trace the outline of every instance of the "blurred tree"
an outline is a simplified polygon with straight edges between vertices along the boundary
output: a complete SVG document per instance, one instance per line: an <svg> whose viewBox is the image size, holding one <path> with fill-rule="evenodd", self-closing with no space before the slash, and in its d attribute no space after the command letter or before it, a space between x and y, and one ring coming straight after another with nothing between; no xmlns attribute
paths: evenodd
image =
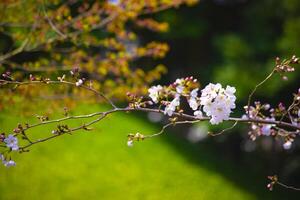
<svg viewBox="0 0 300 200"><path fill-rule="evenodd" d="M70 0L66 1L50 0L28 1L11 0L0 3L0 71L3 73L8 71L14 74L10 78L21 80L30 76L32 80L41 79L46 76L55 77L59 74L68 73L76 68L86 78L92 79L94 88L101 91L113 98L124 99L127 90L141 95L147 91L147 85L158 79L166 72L166 68L160 64L148 66L137 66L136 61L144 57L157 59L164 57L169 48L167 44L155 41L143 42L136 32L140 29L148 29L155 32L164 32L168 30L168 23L154 20L150 15L183 4L193 5L198 0L179 0L175 1L157 0L144 1L130 0L88 1L82 1ZM37 95L35 91L23 89L22 93L31 96ZM56 88L55 93L64 91L67 95L70 89ZM78 97L88 95L77 90L73 93ZM47 94L54 91L45 90L39 93Z"/></svg>

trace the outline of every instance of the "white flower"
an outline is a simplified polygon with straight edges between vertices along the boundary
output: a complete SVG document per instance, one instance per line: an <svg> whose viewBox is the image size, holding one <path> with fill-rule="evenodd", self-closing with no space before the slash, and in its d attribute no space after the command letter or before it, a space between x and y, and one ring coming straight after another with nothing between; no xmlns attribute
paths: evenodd
<svg viewBox="0 0 300 200"><path fill-rule="evenodd" d="M205 103L203 107L203 111L205 112L207 116L211 116L212 105L213 105L211 101L207 101L207 103Z"/></svg>
<svg viewBox="0 0 300 200"><path fill-rule="evenodd" d="M267 124L262 126L261 131L262 135L269 136L271 135L271 129L272 125Z"/></svg>
<svg viewBox="0 0 300 200"><path fill-rule="evenodd" d="M264 107L265 110L269 110L271 106L269 105L271 104L265 104Z"/></svg>
<svg viewBox="0 0 300 200"><path fill-rule="evenodd" d="M195 89L193 89L190 93L190 97L193 98L197 98L198 94L198 90L200 89L197 88Z"/></svg>
<svg viewBox="0 0 300 200"><path fill-rule="evenodd" d="M80 79L74 84L78 87L81 86L83 84L83 80L81 79Z"/></svg>
<svg viewBox="0 0 300 200"><path fill-rule="evenodd" d="M210 122L212 125L216 125L222 122L223 120L221 117L217 116L212 116L210 120Z"/></svg>
<svg viewBox="0 0 300 200"><path fill-rule="evenodd" d="M167 114L168 116L172 116L176 109L176 107L180 105L180 96L179 98L178 96L174 98L169 105L167 105L164 111L165 116Z"/></svg>
<svg viewBox="0 0 300 200"><path fill-rule="evenodd" d="M170 116L172 116L175 110L176 109L174 109L170 106L169 105L167 106L166 107L164 111L164 114Z"/></svg>
<svg viewBox="0 0 300 200"><path fill-rule="evenodd" d="M217 94L222 87L221 84L218 83L216 84L209 83L202 91L202 92L201 96L203 97L207 96L209 98L214 98L218 95Z"/></svg>
<svg viewBox="0 0 300 200"><path fill-rule="evenodd" d="M175 83L179 85L183 83L184 81L184 79L182 78L178 79L176 79Z"/></svg>
<svg viewBox="0 0 300 200"><path fill-rule="evenodd" d="M7 161L3 160L3 163L5 167L9 167L14 166L17 164L12 160Z"/></svg>
<svg viewBox="0 0 300 200"><path fill-rule="evenodd" d="M228 120L230 112L231 112L230 109L226 108L227 107L223 104L217 104L213 103L212 105L211 112L211 114L210 112L212 118L211 118L210 122L212 123L210 124L218 124L224 120Z"/></svg>
<svg viewBox="0 0 300 200"><path fill-rule="evenodd" d="M175 97L171 102L170 104L171 106L176 108L176 107L180 105L180 97Z"/></svg>
<svg viewBox="0 0 300 200"><path fill-rule="evenodd" d="M192 109L193 110L198 110L196 109L200 106L199 105L197 101L196 98L190 98L188 101L189 105Z"/></svg>
<svg viewBox="0 0 300 200"><path fill-rule="evenodd" d="M182 94L184 90L184 86L180 85L179 84L176 88L177 95L178 94Z"/></svg>
<svg viewBox="0 0 300 200"><path fill-rule="evenodd" d="M248 116L244 114L244 116L243 114L241 118L246 120L247 118L248 120Z"/></svg>
<svg viewBox="0 0 300 200"><path fill-rule="evenodd" d="M4 139L4 143L5 142L7 147L11 148L11 150L16 151L19 149L18 144L18 139L11 134L9 135L8 136L8 137Z"/></svg>
<svg viewBox="0 0 300 200"><path fill-rule="evenodd" d="M127 143L128 148L129 147L133 147L133 140L128 140Z"/></svg>
<svg viewBox="0 0 300 200"><path fill-rule="evenodd" d="M290 149L292 145L292 142L288 141L287 141L283 144L283 148L286 150Z"/></svg>
<svg viewBox="0 0 300 200"><path fill-rule="evenodd" d="M197 118L202 118L203 116L203 115L202 111L198 110L194 112L194 116Z"/></svg>
<svg viewBox="0 0 300 200"><path fill-rule="evenodd" d="M200 105L203 105L203 110L206 114L206 115L211 117L210 123L213 124L218 124L224 120L228 120L229 116L232 111L231 110L235 108L235 102L236 98L234 94L236 91L235 87L227 86L226 89L222 88L222 85L218 83L214 84L210 83L203 89L201 94L200 101Z"/></svg>
<svg viewBox="0 0 300 200"><path fill-rule="evenodd" d="M225 94L227 94L229 96L234 96L234 94L236 91L235 87L227 86L226 85Z"/></svg>
<svg viewBox="0 0 300 200"><path fill-rule="evenodd" d="M300 108L298 111L298 116L300 119Z"/></svg>
<svg viewBox="0 0 300 200"><path fill-rule="evenodd" d="M5 167L9 167L14 166L17 164L15 162L11 160L7 161L6 162L5 158L3 154L0 154L0 159Z"/></svg>
<svg viewBox="0 0 300 200"><path fill-rule="evenodd" d="M149 96L152 100L153 102L158 103L159 98L159 94L163 89L164 88L160 85L156 85L158 86L152 86L152 87L148 89L149 95Z"/></svg>

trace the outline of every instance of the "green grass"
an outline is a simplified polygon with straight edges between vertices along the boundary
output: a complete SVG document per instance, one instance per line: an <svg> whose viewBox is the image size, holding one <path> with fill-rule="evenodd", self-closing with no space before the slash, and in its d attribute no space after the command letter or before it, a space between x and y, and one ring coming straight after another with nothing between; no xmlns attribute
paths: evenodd
<svg viewBox="0 0 300 200"><path fill-rule="evenodd" d="M104 199L223 199L256 199L256 196L216 171L208 168L211 159L207 156L203 161L204 165L191 161L190 157L178 152L180 149L166 141L166 136L159 137L137 143L131 148L126 147L126 135L130 132L155 133L159 128L132 114L122 113L111 116L94 126L94 130L89 132L79 131L72 135L65 135L54 140L39 144L32 147L30 152L21 155L15 154L13 158L17 161L17 166L13 168L0 167L0 199ZM26 118L21 116L3 112L0 116L0 130L11 130L19 121L26 122ZM53 126L37 128L29 134L34 137L51 132ZM100 109L95 106L87 106L78 110L85 113ZM79 122L70 124L75 126Z"/></svg>

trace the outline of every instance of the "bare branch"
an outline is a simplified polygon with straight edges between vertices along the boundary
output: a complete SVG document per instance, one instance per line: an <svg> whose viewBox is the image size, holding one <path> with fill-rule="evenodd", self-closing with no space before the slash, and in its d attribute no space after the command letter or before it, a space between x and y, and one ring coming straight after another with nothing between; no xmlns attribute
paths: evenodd
<svg viewBox="0 0 300 200"><path fill-rule="evenodd" d="M270 74L262 81L255 86L255 87L251 92L248 98L247 109L247 116L250 117L250 108L251 100L257 89L272 77L276 70L275 71L275 67Z"/></svg>
<svg viewBox="0 0 300 200"><path fill-rule="evenodd" d="M147 139L145 138L150 138L158 136L164 133L165 129L169 127L170 126L174 126L178 124L190 124L200 122L200 120L196 120L192 121L181 121L171 122L163 126L161 130L157 133L151 135L147 135L143 138Z"/></svg>
<svg viewBox="0 0 300 200"><path fill-rule="evenodd" d="M46 10L45 6L45 2L43 0L42 5L42 10L44 14L46 19L53 30L64 39L67 37L67 36L58 29L49 17Z"/></svg>
<svg viewBox="0 0 300 200"><path fill-rule="evenodd" d="M225 129L224 129L221 131L217 133L209 133L211 132L207 133L211 136L217 136L222 134L228 131L233 129L238 123L238 121L235 121L233 125Z"/></svg>
<svg viewBox="0 0 300 200"><path fill-rule="evenodd" d="M293 186L289 186L285 184L278 181L277 184L285 188L294 190L299 191L300 191L300 188L297 188Z"/></svg>

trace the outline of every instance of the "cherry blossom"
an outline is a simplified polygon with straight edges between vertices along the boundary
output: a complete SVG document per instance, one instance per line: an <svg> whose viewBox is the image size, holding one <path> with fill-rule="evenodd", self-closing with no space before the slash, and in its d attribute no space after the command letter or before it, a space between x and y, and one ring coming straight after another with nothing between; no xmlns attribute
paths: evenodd
<svg viewBox="0 0 300 200"><path fill-rule="evenodd" d="M14 166L17 164L12 160L8 160L10 161L3 160L3 163L5 167L9 167Z"/></svg>
<svg viewBox="0 0 300 200"><path fill-rule="evenodd" d="M80 79L74 84L78 87L81 86L83 84L83 80L81 79Z"/></svg>
<svg viewBox="0 0 300 200"><path fill-rule="evenodd" d="M194 112L194 116L196 116L198 118L202 118L203 116L203 114L201 110L198 110Z"/></svg>
<svg viewBox="0 0 300 200"><path fill-rule="evenodd" d="M292 142L291 141L287 141L283 144L283 148L286 150L289 150L291 148L292 144Z"/></svg>
<svg viewBox="0 0 300 200"><path fill-rule="evenodd" d="M133 140L128 140L127 143L128 148L129 147L133 147Z"/></svg>
<svg viewBox="0 0 300 200"><path fill-rule="evenodd" d="M178 93L179 95L183 93L184 89L184 86L180 85L179 84L176 88L177 95Z"/></svg>
<svg viewBox="0 0 300 200"><path fill-rule="evenodd" d="M189 105L192 109L193 110L197 110L198 106L199 108L199 103L197 99L198 91L199 89L197 88L195 89L193 89L190 94L190 99L188 101Z"/></svg>
<svg viewBox="0 0 300 200"><path fill-rule="evenodd" d="M4 143L5 142L7 147L11 148L11 150L16 151L19 149L18 143L18 139L16 137L11 134L9 135L8 136L8 137L4 139Z"/></svg>
<svg viewBox="0 0 300 200"><path fill-rule="evenodd" d="M230 114L235 107L235 102L236 98L234 94L236 91L235 87L227 86L226 89L222 88L222 85L218 83L214 84L210 83L202 90L202 93L200 99L200 103L203 107L203 111L205 112L207 116L211 117L210 122L212 124L218 124L222 122L224 120L228 120Z"/></svg>
<svg viewBox="0 0 300 200"><path fill-rule="evenodd" d="M163 89L164 88L160 85L156 85L158 86L152 86L152 87L148 89L149 95L149 96L152 100L154 103L158 103L159 99L159 95L160 93Z"/></svg>
<svg viewBox="0 0 300 200"><path fill-rule="evenodd" d="M195 99L197 98L190 98L188 101L189 105L192 109L193 110L197 110L197 109L199 106L199 104L197 100Z"/></svg>
<svg viewBox="0 0 300 200"><path fill-rule="evenodd" d="M167 114L168 116L172 116L176 109L176 107L180 105L180 97L178 96L174 98L170 103L170 104L167 105L164 111L165 116Z"/></svg>

